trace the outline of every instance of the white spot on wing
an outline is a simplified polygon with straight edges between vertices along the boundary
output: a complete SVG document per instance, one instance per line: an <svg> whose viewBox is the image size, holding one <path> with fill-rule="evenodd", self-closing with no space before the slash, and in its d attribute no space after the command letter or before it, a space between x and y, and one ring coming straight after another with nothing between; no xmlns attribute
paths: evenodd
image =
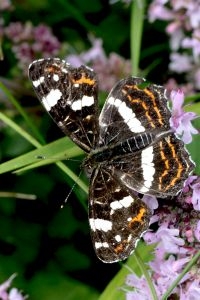
<svg viewBox="0 0 200 300"><path fill-rule="evenodd" d="M109 220L99 219L100 218L94 219L92 218L89 220L91 228L94 231L98 230L102 230L102 231L106 232L112 229L112 222L108 221Z"/></svg>
<svg viewBox="0 0 200 300"><path fill-rule="evenodd" d="M122 199L118 201L114 201L110 203L110 206L112 210L120 209L124 207L127 208L134 202L134 199L130 196L126 196L128 197L125 197Z"/></svg>
<svg viewBox="0 0 200 300"><path fill-rule="evenodd" d="M58 80L59 82L59 76L56 74L53 75L53 80L57 82Z"/></svg>
<svg viewBox="0 0 200 300"><path fill-rule="evenodd" d="M40 84L44 82L44 76L41 76L39 79L32 82L34 87L37 88Z"/></svg>
<svg viewBox="0 0 200 300"><path fill-rule="evenodd" d="M64 67L60 69L62 70L62 72L67 74L68 72L68 70ZM71 65L67 64L68 67ZM64 62L64 61L63 60L63 62Z"/></svg>
<svg viewBox="0 0 200 300"><path fill-rule="evenodd" d="M120 202L123 206L127 208L128 207L134 202L133 198L130 196L126 196L128 197L124 197L121 201L120 199Z"/></svg>
<svg viewBox="0 0 200 300"><path fill-rule="evenodd" d="M72 103L71 108L74 111L80 110L83 108L81 107L86 107L86 106L88 107L94 104L94 97L92 96L89 97L89 96L84 95L82 99L77 100Z"/></svg>
<svg viewBox="0 0 200 300"><path fill-rule="evenodd" d="M154 156L153 153L153 146L151 146L143 150L142 151L142 157L141 157L143 173L144 181L144 187L139 191L142 192L148 192L149 188L152 186L153 178L154 180L153 176L155 172L155 169L153 161Z"/></svg>
<svg viewBox="0 0 200 300"><path fill-rule="evenodd" d="M50 111L53 106L55 106L60 99L62 95L61 91L58 89L52 89L46 96L42 98L42 102L47 111Z"/></svg>
<svg viewBox="0 0 200 300"><path fill-rule="evenodd" d="M145 128L144 128L139 120L140 119L137 119L135 114L132 109L127 106L125 102L124 102L119 99L115 99L114 97L110 97L107 101L108 104L113 105L117 108L119 113L126 123L131 131L135 133L137 133L144 132L145 130Z"/></svg>
<svg viewBox="0 0 200 300"><path fill-rule="evenodd" d="M78 101L74 101L71 106L71 109L74 111L81 110L82 108L82 101L80 100L76 100Z"/></svg>
<svg viewBox="0 0 200 300"><path fill-rule="evenodd" d="M100 243L102 242L95 242L95 248L97 249L102 247L107 248L109 248L109 244L106 242Z"/></svg>
<svg viewBox="0 0 200 300"><path fill-rule="evenodd" d="M115 239L117 242L121 242L121 236L120 235L116 235L115 238Z"/></svg>

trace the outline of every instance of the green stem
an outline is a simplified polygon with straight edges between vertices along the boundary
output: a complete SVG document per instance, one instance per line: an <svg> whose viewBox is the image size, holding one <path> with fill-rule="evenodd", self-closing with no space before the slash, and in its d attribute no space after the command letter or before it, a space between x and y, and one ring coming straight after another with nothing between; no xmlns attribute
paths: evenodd
<svg viewBox="0 0 200 300"><path fill-rule="evenodd" d="M0 198L16 198L28 200L36 200L37 197L35 196L37 195L29 194L20 193L12 192L0 192Z"/></svg>
<svg viewBox="0 0 200 300"><path fill-rule="evenodd" d="M165 300L168 299L168 298L174 289L175 288L176 288L179 283L180 283L182 279L185 275L192 267L197 261L200 257L200 251L198 252L194 255L194 256L189 262L181 273L176 279L171 286L170 286L162 297L161 300Z"/></svg>
<svg viewBox="0 0 200 300"><path fill-rule="evenodd" d="M14 130L20 135L23 137L29 142L37 148L41 147L42 145L34 138L28 133L19 126L8 117L4 114L0 112L0 120L1 120L10 127Z"/></svg>
<svg viewBox="0 0 200 300"><path fill-rule="evenodd" d="M134 253L136 261L137 261L138 266L139 266L141 271L145 278L151 293L152 299L154 300L158 300L158 299L155 288L153 284L152 279L151 279L148 271L145 264L144 263L136 249Z"/></svg>
<svg viewBox="0 0 200 300"><path fill-rule="evenodd" d="M139 64L140 60L141 44L142 36L144 20L145 4L145 0L142 0L138 1L136 0L132 2L131 15L130 36L131 57L132 69L132 75L137 76L138 76L139 72Z"/></svg>
<svg viewBox="0 0 200 300"><path fill-rule="evenodd" d="M0 82L0 88L4 93L7 97L8 99L13 105L21 115L24 119L26 121L27 125L32 131L34 135L40 142L44 144L45 142L43 138L37 129L35 125L29 116L23 108L18 102L12 95L8 89L7 89L5 85L2 84L2 82Z"/></svg>
<svg viewBox="0 0 200 300"><path fill-rule="evenodd" d="M1 120L6 124L12 128L14 130L20 135L37 148L43 147L42 146L42 145L28 133L20 127L14 122L5 115L4 114L0 112L0 120ZM65 164L61 162L57 162L56 165L64 172L74 181L79 185L82 190L87 193L87 187L74 172L71 171ZM85 209L87 210L85 202L84 204L82 203Z"/></svg>

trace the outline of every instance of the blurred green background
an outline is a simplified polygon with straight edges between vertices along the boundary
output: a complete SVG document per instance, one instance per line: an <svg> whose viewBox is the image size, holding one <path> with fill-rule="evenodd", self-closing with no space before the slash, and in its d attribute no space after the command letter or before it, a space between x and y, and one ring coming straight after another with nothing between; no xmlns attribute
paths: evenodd
<svg viewBox="0 0 200 300"><path fill-rule="evenodd" d="M0 180L0 282L5 281L13 272L18 274L13 284L31 299L53 300L58 299L97 299L107 285L120 268L119 264L104 264L98 260L92 247L87 215L87 194L77 184L70 194L73 180L56 165L52 164L47 166L16 174L9 172L2 174ZM126 59L130 59L130 22L131 6L120 1L112 5L108 1L100 0L95 1L63 0L51 1L43 0L39 1L35 0L21 1L12 1L10 8L1 11L0 24L3 32L12 22L20 22L23 26L30 23L32 27L44 24L49 27L60 43L55 55L64 58L71 54L79 54L91 48L91 38L101 38L103 42L103 48L107 56L113 51ZM15 48L19 43L7 35L2 34L1 44L2 50L2 60L0 64L0 80L9 90L0 89L0 110L4 113L16 124L44 144L63 137L63 135L41 106L34 94L25 69L26 64L20 66L20 61ZM149 24L145 16L140 59L140 71L138 75L148 75L148 79L162 85L168 77L169 50L168 41L161 22ZM0 157L2 163L18 157L36 148L13 128L0 121ZM76 155L76 161L63 160L63 163L69 167L78 176L83 155ZM52 158L48 151L46 156L42 158L43 152L39 150L40 159L31 153L28 159L50 163ZM100 100L101 106L105 99L106 91L100 91ZM21 193L26 194L25 199L17 198L15 193ZM81 174L82 183L89 185L85 175ZM27 53L24 49L24 57L30 58L35 53ZM57 153L57 159L62 158L62 154L58 145ZM191 146L193 155L197 157L196 146ZM27 200L28 195L35 195L37 200ZM42 50L38 50L36 58L43 57ZM20 107L17 107L11 96L15 97ZM68 194L67 204L60 208ZM11 170L17 169L16 165L12 161ZM124 298L123 292L119 291L119 299ZM28 121L24 116L20 108L28 115ZM66 157L69 150L66 138ZM32 44L31 35L28 43ZM0 165L0 173L4 172ZM22 157L21 167L25 158ZM28 126L32 122L33 126Z"/></svg>

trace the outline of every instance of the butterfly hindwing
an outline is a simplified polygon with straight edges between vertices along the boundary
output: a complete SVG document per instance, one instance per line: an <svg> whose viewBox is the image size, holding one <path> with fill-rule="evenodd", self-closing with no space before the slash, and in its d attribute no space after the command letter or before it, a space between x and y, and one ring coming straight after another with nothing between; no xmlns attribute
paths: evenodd
<svg viewBox="0 0 200 300"><path fill-rule="evenodd" d="M125 259L131 254L135 248L137 242L144 232L148 229L151 212L143 202L139 199L135 193L130 194L125 188L118 183L116 179L111 176L110 173L103 170L96 169L93 173L91 177L89 195L89 219L91 230L91 234L94 248L97 255L102 261L109 263Z"/></svg>
<svg viewBox="0 0 200 300"><path fill-rule="evenodd" d="M121 156L120 161L113 159L113 169L115 174L122 184L134 191L144 194L154 195L160 197L175 196L182 188L185 181L191 173L194 167L194 165L187 151L184 146L183 142L176 137L172 132L156 139L148 146L131 154L125 156Z"/></svg>

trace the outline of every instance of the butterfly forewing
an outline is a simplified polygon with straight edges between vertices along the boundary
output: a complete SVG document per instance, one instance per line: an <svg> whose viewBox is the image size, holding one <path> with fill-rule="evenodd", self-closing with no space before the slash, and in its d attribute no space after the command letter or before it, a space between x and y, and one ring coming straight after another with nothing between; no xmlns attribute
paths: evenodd
<svg viewBox="0 0 200 300"><path fill-rule="evenodd" d="M85 66L82 66L78 68L73 68L68 64L66 62L59 59L41 59L32 63L29 68L29 76L32 81L34 89L38 97L48 112L57 124L67 136L68 136L77 144L87 152L93 147L98 133L97 101L97 97L98 87L95 73L90 69Z"/></svg>
<svg viewBox="0 0 200 300"><path fill-rule="evenodd" d="M132 77L123 79L117 83L110 93L101 112L99 120L100 128L99 143L105 145L128 139L140 133L149 132L156 134L170 129L169 123L169 119L171 115L167 105L167 99L165 95L165 89L161 86L146 83L145 79Z"/></svg>

